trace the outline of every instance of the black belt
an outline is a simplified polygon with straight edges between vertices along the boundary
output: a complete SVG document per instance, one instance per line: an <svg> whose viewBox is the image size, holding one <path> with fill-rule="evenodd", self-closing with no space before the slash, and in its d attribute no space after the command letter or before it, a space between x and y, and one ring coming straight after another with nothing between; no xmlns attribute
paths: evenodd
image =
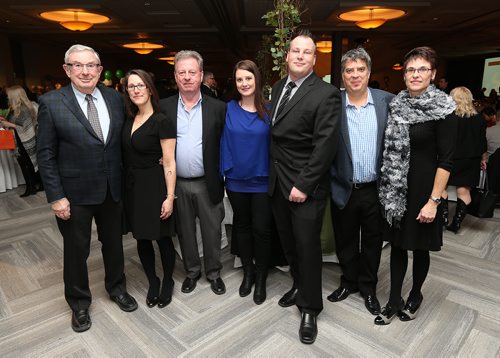
<svg viewBox="0 0 500 358"><path fill-rule="evenodd" d="M359 183L353 183L352 189L353 188L354 190L358 190L375 185L376 185L377 182L375 181L371 181L373 182Z"/></svg>
<svg viewBox="0 0 500 358"><path fill-rule="evenodd" d="M178 177L178 179L186 180L187 181L191 181L203 179L205 178L205 176L202 176L198 177L190 177L186 178L182 177Z"/></svg>

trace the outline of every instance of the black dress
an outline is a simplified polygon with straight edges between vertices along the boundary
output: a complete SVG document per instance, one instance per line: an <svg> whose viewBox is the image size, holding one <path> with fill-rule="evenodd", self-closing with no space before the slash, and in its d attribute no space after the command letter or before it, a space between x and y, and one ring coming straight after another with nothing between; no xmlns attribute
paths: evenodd
<svg viewBox="0 0 500 358"><path fill-rule="evenodd" d="M176 132L174 124L170 122L164 114L158 112L153 115L131 135L133 119L127 120L124 125L122 135L123 155L125 170L125 190L124 201L126 217L127 231L131 231L136 239L143 240L157 240L164 237L174 235L174 220L170 218L166 220L160 220L161 207L166 197L167 191L163 167L159 163L162 153L160 139L176 138Z"/></svg>
<svg viewBox="0 0 500 358"><path fill-rule="evenodd" d="M439 251L442 245L442 222L441 207L438 207L438 213L432 223L420 223L416 219L422 207L427 203L433 188L437 167L450 171L453 165L452 160L456 142L456 119L450 116L442 120L421 123L410 126L410 164L408 176L407 209L400 223L400 227L390 226L384 219L384 241L390 241L392 245L407 250Z"/></svg>
<svg viewBox="0 0 500 358"><path fill-rule="evenodd" d="M479 181L480 169L480 165L482 154L487 151L486 132L486 123L481 114L477 114L471 117L460 117L454 114L452 116L456 119L458 128L457 133L457 145L454 157L454 164L448 184L460 187L476 187Z"/></svg>

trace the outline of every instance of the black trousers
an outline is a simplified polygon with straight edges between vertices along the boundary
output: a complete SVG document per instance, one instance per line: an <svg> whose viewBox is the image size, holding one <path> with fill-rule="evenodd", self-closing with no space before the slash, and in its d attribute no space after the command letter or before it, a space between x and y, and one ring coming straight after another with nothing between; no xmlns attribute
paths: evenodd
<svg viewBox="0 0 500 358"><path fill-rule="evenodd" d="M101 243L101 249L104 263L105 275L105 288L110 296L117 296L126 292L126 282L124 272L124 260L121 228L122 230L122 202L114 202L108 188L108 192L105 200L102 204L94 205L74 205L70 204L71 216L69 220L64 220L57 218L57 223L64 240L64 271L65 297L72 310L88 309L91 303L91 295L88 278L87 260L90 252L92 221L94 218L97 229L98 239Z"/></svg>
<svg viewBox="0 0 500 358"><path fill-rule="evenodd" d="M332 221L335 234L336 252L342 271L341 286L352 290L359 289L363 295L371 295L376 294L377 276L380 260L382 245L382 219L376 184L353 190L351 196L346 206L340 211L332 201Z"/></svg>
<svg viewBox="0 0 500 358"><path fill-rule="evenodd" d="M326 204L326 199L315 199L310 197L303 203L293 203L284 198L280 191L276 190L271 199L272 203L272 208L284 253L290 267L295 286L298 290L296 304L301 311L318 315L323 308L322 297L322 256L320 236Z"/></svg>
<svg viewBox="0 0 500 358"><path fill-rule="evenodd" d="M270 199L267 193L250 193L234 192L226 190L229 199L233 210L232 240L237 246L239 255L243 265L250 265L254 258L257 270L262 272L267 271L269 264L271 252L271 233L272 215Z"/></svg>

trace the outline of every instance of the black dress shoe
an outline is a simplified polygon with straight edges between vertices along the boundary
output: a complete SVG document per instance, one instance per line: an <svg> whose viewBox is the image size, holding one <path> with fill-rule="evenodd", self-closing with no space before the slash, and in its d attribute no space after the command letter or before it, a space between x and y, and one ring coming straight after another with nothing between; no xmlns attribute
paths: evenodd
<svg viewBox="0 0 500 358"><path fill-rule="evenodd" d="M373 315L377 315L380 314L381 310L380 304L376 296L377 295L367 295L363 298L365 298L365 306L369 312Z"/></svg>
<svg viewBox="0 0 500 358"><path fill-rule="evenodd" d="M226 292L226 288L224 283L222 279L219 276L217 279L213 280L209 280L210 282L211 288L214 293L218 295L222 295L223 294Z"/></svg>
<svg viewBox="0 0 500 358"><path fill-rule="evenodd" d="M136 301L131 295L126 292L118 296L111 296L110 298L118 305L120 309L126 312L131 312L137 309L138 305Z"/></svg>
<svg viewBox="0 0 500 358"><path fill-rule="evenodd" d="M157 305L159 301L159 299L160 281L158 277L155 277L155 278L150 284L147 295L146 301L147 307L151 308Z"/></svg>
<svg viewBox="0 0 500 358"><path fill-rule="evenodd" d="M300 341L305 344L310 344L314 343L318 332L317 327L317 322L316 315L309 313L303 312L300 326L299 333Z"/></svg>
<svg viewBox="0 0 500 358"><path fill-rule="evenodd" d="M289 291L285 293L278 303L281 307L288 307L292 306L296 304L296 297L298 292L298 288L292 287Z"/></svg>
<svg viewBox="0 0 500 358"><path fill-rule="evenodd" d="M92 323L90 317L88 309L83 310L73 311L72 316L71 325L73 330L78 333L83 332L87 330L91 327Z"/></svg>
<svg viewBox="0 0 500 358"><path fill-rule="evenodd" d="M389 303L387 303L385 307L382 308L381 313L381 314L376 317L374 321L375 325L386 325L390 324L393 319L397 316L397 314L404 305L404 301L401 297L401 301L398 306L394 306Z"/></svg>
<svg viewBox="0 0 500 358"><path fill-rule="evenodd" d="M416 314L423 300L423 296L421 293L420 296L418 300L410 300L410 297L404 306L403 310L399 311L397 315L400 320L406 322L406 321L410 321L416 318Z"/></svg>
<svg viewBox="0 0 500 358"><path fill-rule="evenodd" d="M201 277L201 273L200 273L194 278L186 277L182 285L181 290L184 293L188 293L192 292L195 288L197 284L197 282L200 278Z"/></svg>
<svg viewBox="0 0 500 358"><path fill-rule="evenodd" d="M146 303L149 308L153 308L155 306L159 303L159 297L156 296L151 298L147 297L146 299Z"/></svg>
<svg viewBox="0 0 500 358"><path fill-rule="evenodd" d="M350 294L355 293L359 291L358 289L349 289L345 287L341 286L326 298L332 302L338 302L343 300L347 298Z"/></svg>
<svg viewBox="0 0 500 358"><path fill-rule="evenodd" d="M158 304L158 308L163 308L170 304L172 300L172 294L174 285L174 281L171 279L166 281L168 282L163 282L162 286L162 290L160 295Z"/></svg>

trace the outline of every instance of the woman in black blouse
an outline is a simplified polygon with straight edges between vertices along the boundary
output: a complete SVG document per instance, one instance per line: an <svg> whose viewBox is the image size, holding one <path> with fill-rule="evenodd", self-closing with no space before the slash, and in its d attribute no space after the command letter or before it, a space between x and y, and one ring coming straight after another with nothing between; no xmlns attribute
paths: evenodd
<svg viewBox="0 0 500 358"><path fill-rule="evenodd" d="M126 176L125 205L127 227L137 241L138 254L149 283L146 302L149 308L158 305L161 309L171 302L174 283L172 277L175 261L175 253L171 237L174 233L174 222L172 218L176 177L175 149L176 139L175 124L168 121L166 116L160 112L158 95L150 75L142 70L132 70L126 75L125 104L129 119L125 122L122 135L123 155ZM163 267L163 278L160 293L160 280L156 274L153 241L157 242ZM163 165L158 164L162 158Z"/></svg>
<svg viewBox="0 0 500 358"><path fill-rule="evenodd" d="M388 122L385 134L385 145L379 194L385 218L384 240L391 242L391 257L390 261L391 285L389 300L379 316L375 317L375 325L388 325L397 314L402 322L414 319L423 299L421 290L429 269L430 259L429 251L440 251L442 244L442 218L440 204L441 194L446 186L452 167L452 162L456 139L456 121L448 116L455 110L455 103L451 98L431 84L436 74L437 59L435 51L428 47L418 47L406 54L404 60L404 79L407 89L399 93L391 102ZM402 287L408 264L408 251L413 251L413 284L405 305L402 296Z"/></svg>

